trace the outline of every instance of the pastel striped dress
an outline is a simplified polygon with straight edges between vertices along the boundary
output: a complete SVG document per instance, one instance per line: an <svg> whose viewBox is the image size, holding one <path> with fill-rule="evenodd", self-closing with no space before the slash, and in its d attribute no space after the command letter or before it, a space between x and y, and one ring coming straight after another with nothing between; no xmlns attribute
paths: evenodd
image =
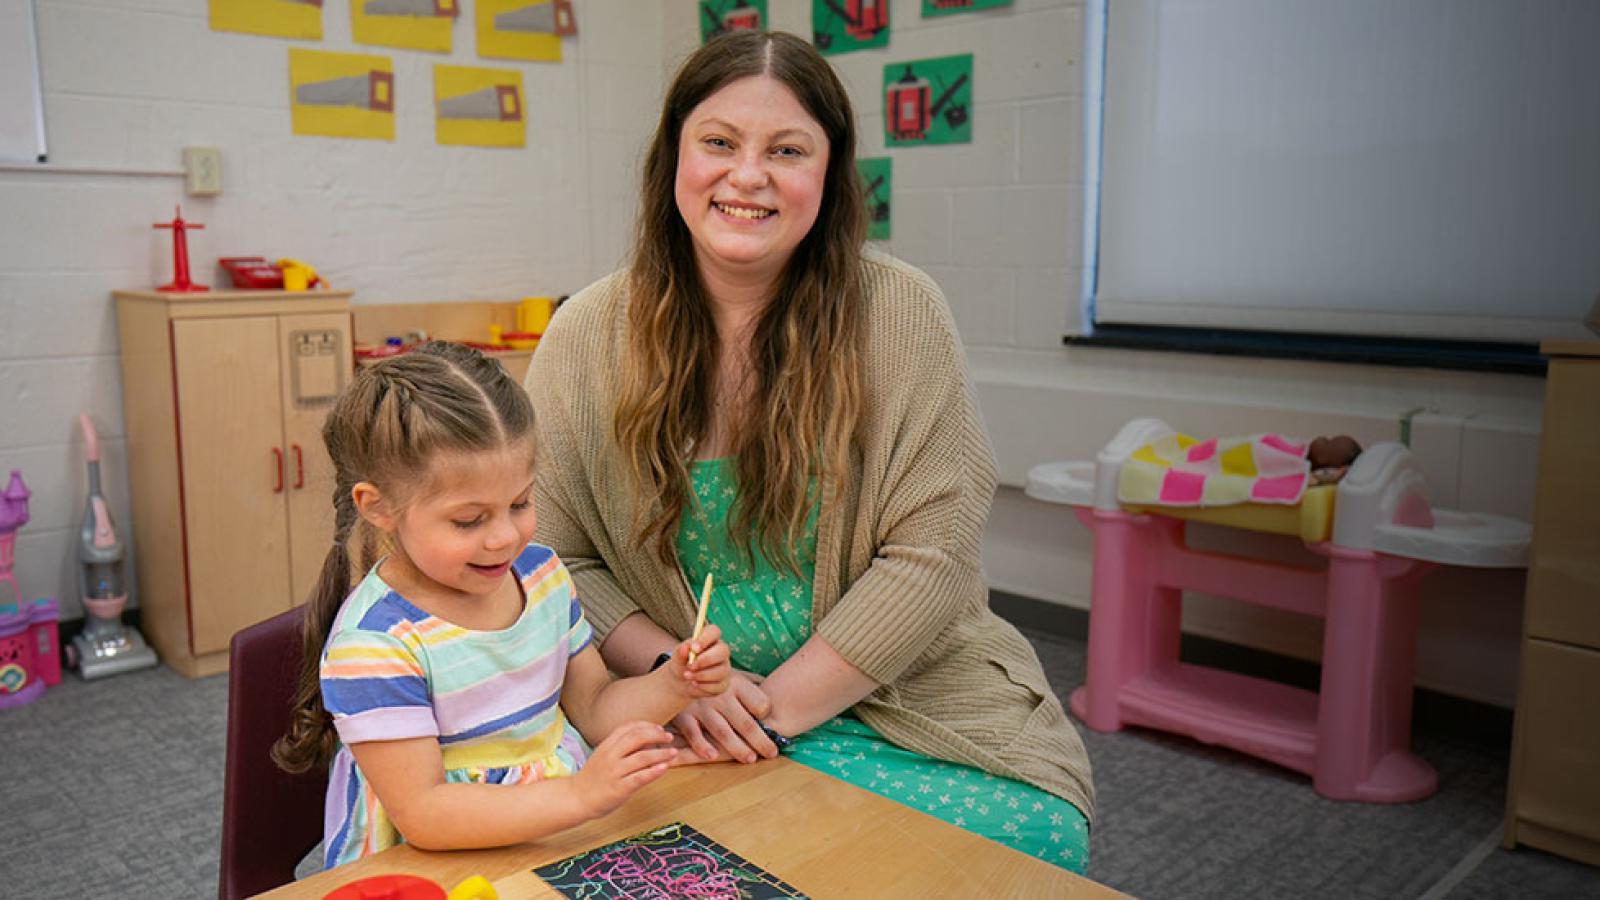
<svg viewBox="0 0 1600 900"><path fill-rule="evenodd" d="M592 631L581 610L568 572L550 548L531 543L512 565L526 599L523 613L511 627L493 632L471 631L428 614L389 587L373 568L347 598L335 620L321 660L321 691L341 743L330 770L324 825L324 865L331 868L403 842L351 755L348 744L434 736L440 742L447 781L513 784L571 775L585 762L589 749L559 705L567 661L592 642Z"/></svg>

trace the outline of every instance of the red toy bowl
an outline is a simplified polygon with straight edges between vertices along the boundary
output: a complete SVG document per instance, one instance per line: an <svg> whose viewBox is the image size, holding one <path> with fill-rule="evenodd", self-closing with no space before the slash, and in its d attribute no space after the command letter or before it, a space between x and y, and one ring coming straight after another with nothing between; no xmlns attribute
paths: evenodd
<svg viewBox="0 0 1600 900"><path fill-rule="evenodd" d="M282 268L278 263L259 256L257 257L227 257L218 259L219 264L228 274L234 288L253 290L284 290L284 277ZM312 287L317 285L321 279L313 278L307 286Z"/></svg>
<svg viewBox="0 0 1600 900"><path fill-rule="evenodd" d="M227 257L219 259L219 264L228 274L234 287L241 289L283 289L283 272L277 264L262 257Z"/></svg>
<svg viewBox="0 0 1600 900"><path fill-rule="evenodd" d="M369 877L348 883L325 895L324 900L446 900L447 895L444 889L430 880L416 876L400 874Z"/></svg>

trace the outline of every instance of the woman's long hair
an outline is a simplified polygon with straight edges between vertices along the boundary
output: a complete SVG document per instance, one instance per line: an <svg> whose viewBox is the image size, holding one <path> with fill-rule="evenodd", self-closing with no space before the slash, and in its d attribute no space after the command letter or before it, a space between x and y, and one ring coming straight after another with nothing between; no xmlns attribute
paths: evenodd
<svg viewBox="0 0 1600 900"><path fill-rule="evenodd" d="M671 86L644 166L642 197L629 280L629 335L614 426L617 438L646 499L636 523L641 541L655 541L661 559L671 565L677 528L692 496L686 451L704 434L711 419L720 347L708 296L697 268L692 237L674 200L680 137L686 119L700 103L730 82L766 75L786 86L827 134L829 157L818 217L787 263L751 337L752 399L737 410L731 425L738 492L729 527L741 546L759 549L767 559L796 572L793 550L817 495L811 479L836 480L845 473L862 402L861 374L863 298L859 265L866 229L864 195L855 165L855 118L846 92L829 64L806 42L785 33L736 32L713 39L682 63Z"/></svg>
<svg viewBox="0 0 1600 900"><path fill-rule="evenodd" d="M428 467L439 451L474 452L526 445L532 462L533 413L527 395L496 362L463 345L436 341L361 371L340 396L323 425L323 439L335 468L335 537L305 612L303 631L303 659L288 732L272 747L271 756L281 769L295 774L329 765L338 743L321 695L320 665L323 649L340 606L351 590L353 543L361 574L376 564L379 534L359 516L350 491L360 481L378 485L384 496L401 505L424 489Z"/></svg>

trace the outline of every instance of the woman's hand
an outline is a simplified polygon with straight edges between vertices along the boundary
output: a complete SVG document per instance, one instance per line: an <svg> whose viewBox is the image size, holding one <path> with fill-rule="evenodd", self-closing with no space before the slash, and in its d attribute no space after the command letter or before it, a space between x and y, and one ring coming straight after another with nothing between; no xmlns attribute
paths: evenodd
<svg viewBox="0 0 1600 900"><path fill-rule="evenodd" d="M588 760L571 779L579 801L591 818L602 816L614 810L639 790L660 777L666 772L677 752L669 746L673 738L663 727L640 720L618 728L597 745Z"/></svg>
<svg viewBox="0 0 1600 900"><path fill-rule="evenodd" d="M730 661L730 651L727 645L720 641L720 630L716 625L707 623L699 637L681 642L674 650L671 658L664 667L672 681L690 701L719 696L728 690L733 672ZM689 662L691 651L694 655L693 663Z"/></svg>
<svg viewBox="0 0 1600 900"><path fill-rule="evenodd" d="M672 726L681 740L682 746L675 763L679 765L700 762L713 762L731 759L747 763L779 755L778 747L761 732L759 721L771 712L771 703L756 677L744 672L733 672L727 690L718 696L695 701L671 721Z"/></svg>

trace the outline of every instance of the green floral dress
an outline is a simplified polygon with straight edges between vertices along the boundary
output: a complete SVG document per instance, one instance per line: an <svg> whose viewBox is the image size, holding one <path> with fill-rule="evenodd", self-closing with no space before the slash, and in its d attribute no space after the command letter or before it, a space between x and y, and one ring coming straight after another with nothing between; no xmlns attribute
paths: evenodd
<svg viewBox="0 0 1600 900"><path fill-rule="evenodd" d="M1070 802L1027 784L902 749L847 712L797 737L786 753L791 759L1068 870L1082 873L1088 861L1088 826L1082 813ZM798 552L802 579L771 565L758 554L750 565L730 539L726 525L737 494L731 458L696 462L691 475L699 506L684 515L677 542L680 559L691 584L700 585L708 572L716 574L708 619L720 627L737 669L768 675L809 639L816 550L816 507L812 510Z"/></svg>

